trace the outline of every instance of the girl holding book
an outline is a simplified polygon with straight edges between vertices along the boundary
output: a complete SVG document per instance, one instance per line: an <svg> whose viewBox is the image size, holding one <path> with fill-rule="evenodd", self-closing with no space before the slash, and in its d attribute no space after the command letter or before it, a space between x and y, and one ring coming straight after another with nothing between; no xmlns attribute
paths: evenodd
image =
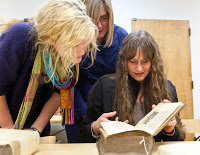
<svg viewBox="0 0 200 155"><path fill-rule="evenodd" d="M81 131L82 138L86 142L95 142L95 139L100 133L99 129L101 126L100 122L113 120L114 121L124 121L133 125L137 124L137 123L160 102L177 102L178 100L175 87L169 80L167 80L162 59L159 48L153 37L147 32L143 30L136 30L130 33L124 40L122 44L122 48L119 54L118 61L115 74L107 75L100 78L93 88L89 96L88 103L88 107L85 120L82 122ZM155 136L155 141L170 141L185 140L185 133L182 127L180 120L177 115L177 117L171 120L157 136Z"/></svg>
<svg viewBox="0 0 200 155"><path fill-rule="evenodd" d="M96 40L98 33L97 27L93 23L88 15L87 15L85 6L80 0L51 0L43 6L36 17L30 19L18 20L12 20L2 26L2 33L0 37L0 128L30 129L37 131L43 136L49 135L50 129L50 124L47 123L61 104L61 113L63 117L62 124L74 124L73 107L73 96L74 88L79 76L79 64L86 50L86 55L93 59L96 52Z"/></svg>

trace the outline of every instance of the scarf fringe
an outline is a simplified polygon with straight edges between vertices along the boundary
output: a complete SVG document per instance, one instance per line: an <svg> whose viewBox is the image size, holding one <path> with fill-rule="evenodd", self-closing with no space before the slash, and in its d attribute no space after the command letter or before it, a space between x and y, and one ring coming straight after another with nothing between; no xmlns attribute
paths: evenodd
<svg viewBox="0 0 200 155"><path fill-rule="evenodd" d="M74 92L74 88L73 88L69 90L60 90L61 94L61 112L60 110L62 118L61 123L62 125L71 124L71 125L74 124L74 101L73 96Z"/></svg>

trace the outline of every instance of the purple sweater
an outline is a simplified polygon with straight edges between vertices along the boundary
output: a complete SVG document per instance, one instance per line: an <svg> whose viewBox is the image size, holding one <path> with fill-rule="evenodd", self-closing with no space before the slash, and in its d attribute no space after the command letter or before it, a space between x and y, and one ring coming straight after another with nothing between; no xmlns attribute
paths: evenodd
<svg viewBox="0 0 200 155"><path fill-rule="evenodd" d="M36 51L34 47L35 46L34 37L30 35L31 27L31 23L27 22L22 22L13 25L9 27L7 31L3 33L0 37L0 95L6 95L8 105L13 121L15 122L23 99L28 85L33 65ZM24 127L30 127L35 120L39 114L42 108L48 99L49 99L53 92L51 88L45 84L45 86L40 86L37 92L35 100Z"/></svg>

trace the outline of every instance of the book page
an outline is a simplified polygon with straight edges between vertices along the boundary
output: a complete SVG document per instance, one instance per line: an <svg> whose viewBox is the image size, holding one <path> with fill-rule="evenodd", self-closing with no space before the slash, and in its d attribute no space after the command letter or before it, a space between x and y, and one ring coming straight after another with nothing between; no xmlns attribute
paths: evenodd
<svg viewBox="0 0 200 155"><path fill-rule="evenodd" d="M108 122L101 122L101 123L103 130L108 134L106 135L111 135L124 132L129 131L135 130L137 129L133 126L129 124L123 122L117 121L110 121Z"/></svg>
<svg viewBox="0 0 200 155"><path fill-rule="evenodd" d="M135 127L138 129L145 131L149 133L153 136L155 135L162 130L167 123L184 107L184 104L180 103L182 102L178 102L176 103L160 103L151 111L143 118L139 121Z"/></svg>
<svg viewBox="0 0 200 155"><path fill-rule="evenodd" d="M10 154L15 155L29 155L36 151L38 147L40 139L38 132L34 131L26 130L8 129L6 129L0 128L0 155Z"/></svg>

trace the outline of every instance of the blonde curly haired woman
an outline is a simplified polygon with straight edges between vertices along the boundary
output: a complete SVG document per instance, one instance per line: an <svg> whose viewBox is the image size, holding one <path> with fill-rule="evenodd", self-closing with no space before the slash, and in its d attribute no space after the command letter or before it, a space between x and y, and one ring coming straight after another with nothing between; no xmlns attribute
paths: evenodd
<svg viewBox="0 0 200 155"><path fill-rule="evenodd" d="M61 113L63 117L62 122L64 124L73 124L74 120L73 107L74 98L73 100L74 87L77 82L79 75L79 64L84 54L86 54L93 61L97 50L96 40L98 33L97 27L93 23L90 18L86 13L85 5L79 0L50 0L41 8L36 16L30 19L18 20L15 19L10 21L2 26L2 33L0 37L0 111L0 127L5 128L26 129L38 131L43 136L49 135L50 129L49 120L61 104Z"/></svg>

